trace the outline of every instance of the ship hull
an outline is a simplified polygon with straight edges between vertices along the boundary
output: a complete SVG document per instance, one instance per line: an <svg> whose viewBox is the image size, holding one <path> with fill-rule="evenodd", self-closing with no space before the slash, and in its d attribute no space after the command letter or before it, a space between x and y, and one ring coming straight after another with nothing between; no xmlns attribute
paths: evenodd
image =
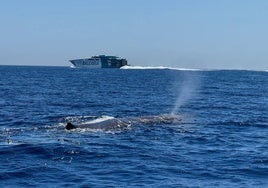
<svg viewBox="0 0 268 188"><path fill-rule="evenodd" d="M119 68L123 66L127 65L127 60L125 59L121 59L115 56L109 56L102 55L98 56L94 56L90 58L81 59L77 59L71 60L70 61L73 65L74 67L81 68Z"/></svg>
<svg viewBox="0 0 268 188"><path fill-rule="evenodd" d="M91 59L77 59L75 60L70 60L71 64L72 63L74 67L81 68L102 68L102 64L100 59L93 60Z"/></svg>

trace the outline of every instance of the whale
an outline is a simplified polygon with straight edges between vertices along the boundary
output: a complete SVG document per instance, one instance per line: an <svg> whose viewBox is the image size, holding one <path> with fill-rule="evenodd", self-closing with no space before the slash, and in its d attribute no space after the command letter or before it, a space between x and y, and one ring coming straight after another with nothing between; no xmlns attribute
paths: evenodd
<svg viewBox="0 0 268 188"><path fill-rule="evenodd" d="M109 130L121 128L126 128L133 125L138 124L148 125L165 124L177 123L181 121L182 120L180 116L176 115L164 114L156 116L144 116L138 117L124 118L104 117L106 116L84 123L76 124L68 121L65 127L66 130L70 130L79 128L82 129L96 129Z"/></svg>

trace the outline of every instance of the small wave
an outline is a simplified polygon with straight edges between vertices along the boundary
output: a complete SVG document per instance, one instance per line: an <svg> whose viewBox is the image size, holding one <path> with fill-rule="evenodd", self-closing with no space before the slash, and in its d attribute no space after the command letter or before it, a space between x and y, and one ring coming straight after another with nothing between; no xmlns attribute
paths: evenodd
<svg viewBox="0 0 268 188"><path fill-rule="evenodd" d="M119 69L131 69L146 70L155 69L164 70L162 69L166 70L164 69L173 70L188 71L201 71L201 69L196 69L180 68L169 67L161 66L124 66Z"/></svg>
<svg viewBox="0 0 268 188"><path fill-rule="evenodd" d="M71 65L70 68L75 68L73 69L78 68L73 65Z"/></svg>

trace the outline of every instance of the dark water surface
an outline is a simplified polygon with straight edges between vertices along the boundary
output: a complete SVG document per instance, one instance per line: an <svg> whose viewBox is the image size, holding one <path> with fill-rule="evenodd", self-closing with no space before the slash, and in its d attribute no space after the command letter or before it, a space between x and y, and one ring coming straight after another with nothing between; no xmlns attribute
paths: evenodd
<svg viewBox="0 0 268 188"><path fill-rule="evenodd" d="M66 67L36 67L0 66L0 179L1 185L27 187L25 186L68 187L74 186L81 187L141 187L259 187L268 187L268 72L254 71L192 71L168 70L138 70L104 69L93 70L83 69L74 69ZM68 131L64 129L65 122L84 122L105 116L120 118L137 117L151 115L169 114L173 112L182 116L182 121L170 124L147 125L141 123L126 129L98 130L83 129Z"/></svg>

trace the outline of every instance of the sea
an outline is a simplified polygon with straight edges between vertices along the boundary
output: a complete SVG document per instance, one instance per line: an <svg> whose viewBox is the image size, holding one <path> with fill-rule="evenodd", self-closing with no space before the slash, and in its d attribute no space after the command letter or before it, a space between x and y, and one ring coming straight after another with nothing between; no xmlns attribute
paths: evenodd
<svg viewBox="0 0 268 188"><path fill-rule="evenodd" d="M268 187L268 71L234 70L214 70L182 69L163 67L124 67L120 69L83 69L67 67L13 66L0 66L0 177L1 187L219 187ZM99 120L105 117L122 119L137 118L147 116L160 116L164 114L178 115L182 120L169 123L136 123L124 128L100 129L83 128L66 131L65 126L68 122L85 123L95 120Z"/></svg>

